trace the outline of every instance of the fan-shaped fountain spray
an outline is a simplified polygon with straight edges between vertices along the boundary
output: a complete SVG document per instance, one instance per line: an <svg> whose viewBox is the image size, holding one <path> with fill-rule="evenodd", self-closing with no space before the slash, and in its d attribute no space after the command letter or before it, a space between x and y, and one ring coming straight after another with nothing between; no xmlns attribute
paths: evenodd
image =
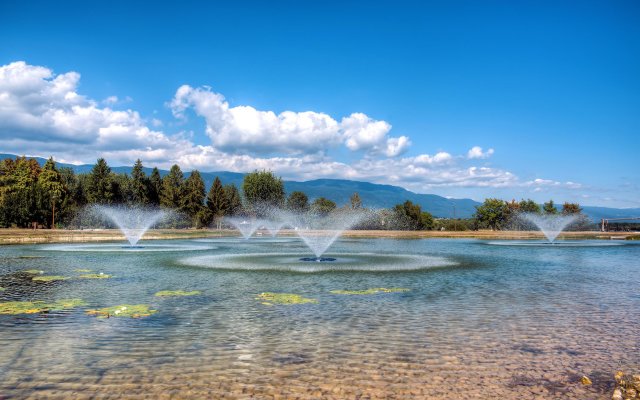
<svg viewBox="0 0 640 400"><path fill-rule="evenodd" d="M106 217L124 234L131 247L136 247L137 243L150 228L157 223L168 217L172 213L164 210L140 207L95 205L90 209L93 214L97 216Z"/></svg>
<svg viewBox="0 0 640 400"><path fill-rule="evenodd" d="M568 226L577 220L578 216L574 215L537 214L535 213L524 213L519 215L523 219L535 225L545 236L550 243L553 243L559 234Z"/></svg>
<svg viewBox="0 0 640 400"><path fill-rule="evenodd" d="M346 230L361 222L366 217L366 213L355 210L341 210L324 216L311 213L300 215L290 215L290 219L288 223L314 254L314 258L309 257L301 258L302 261L334 261L335 259L322 256L329 248L341 235Z"/></svg>
<svg viewBox="0 0 640 400"><path fill-rule="evenodd" d="M244 239L249 239L257 229L264 225L264 221L260 219L254 219L247 217L229 217L224 220L239 230Z"/></svg>

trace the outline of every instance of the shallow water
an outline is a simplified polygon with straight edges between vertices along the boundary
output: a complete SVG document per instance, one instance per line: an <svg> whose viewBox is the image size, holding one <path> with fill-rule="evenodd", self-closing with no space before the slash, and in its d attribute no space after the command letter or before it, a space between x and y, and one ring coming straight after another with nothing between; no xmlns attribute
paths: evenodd
<svg viewBox="0 0 640 400"><path fill-rule="evenodd" d="M223 240L217 241L155 241L150 244L174 247L180 251L125 251L118 244L109 251L75 251L78 245L0 247L0 301L81 298L90 304L82 309L30 315L0 315L0 398L99 398L274 398L526 398L610 398L616 368L637 369L640 364L640 245L599 246L605 242L588 241L591 246L495 246L483 241L434 239L419 240L361 239L339 240L327 254L338 259L327 266L295 260L312 255L301 242L290 240ZM150 303L159 313L140 319L98 319L84 314L84 309L124 304ZM76 269L90 269L115 276L109 279L34 283L15 272L33 268L43 270L46 275L78 276ZM254 297L261 292L287 292L318 300L318 304L264 306ZM330 290L405 287L411 291L360 296L331 294ZM201 290L200 296L161 299L153 296L158 290ZM594 384L586 387L578 383L582 374L590 377Z"/></svg>

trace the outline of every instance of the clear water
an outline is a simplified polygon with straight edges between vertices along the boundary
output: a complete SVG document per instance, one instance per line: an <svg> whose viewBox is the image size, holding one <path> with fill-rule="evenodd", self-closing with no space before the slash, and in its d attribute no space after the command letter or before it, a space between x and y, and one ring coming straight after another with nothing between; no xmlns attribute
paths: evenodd
<svg viewBox="0 0 640 400"><path fill-rule="evenodd" d="M0 316L0 398L72 397L155 398L170 396L185 398L262 398L279 397L326 398L610 398L616 368L637 368L640 363L640 245L599 246L602 242L588 242L591 246L496 246L473 240L436 240L340 239L328 253L337 259L330 269L298 271L290 269L291 256L310 256L307 246L295 240L228 239L217 241L169 241L152 243L180 247L181 251L111 252L60 251L49 246L6 246L0 248L0 286L6 287L0 301L81 298L89 303L88 308L147 303L160 311L147 319L98 319L85 315L82 309L40 315ZM75 269L86 268L116 276L105 280L74 280L36 284L9 280L12 272L33 268L44 270L48 275L77 276ZM319 300L318 304L268 307L254 297L266 291L296 293ZM328 292L335 289L363 289L376 287L404 287L410 292L357 296L334 295ZM202 296L162 299L153 296L158 290L202 290ZM587 374L595 384L582 387L579 378ZM368 270L355 267L368 264L376 266ZM422 263L422 268L406 268ZM44 256L32 259L19 256Z"/></svg>

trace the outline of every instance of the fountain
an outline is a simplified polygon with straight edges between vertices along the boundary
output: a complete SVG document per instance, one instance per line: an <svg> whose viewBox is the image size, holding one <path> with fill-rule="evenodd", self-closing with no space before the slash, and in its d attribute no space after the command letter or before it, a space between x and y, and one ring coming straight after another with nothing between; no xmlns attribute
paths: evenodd
<svg viewBox="0 0 640 400"><path fill-rule="evenodd" d="M321 216L311 213L300 215L291 215L289 224L312 252L314 253L315 257L306 257L300 258L300 261L313 261L318 262L335 261L335 258L327 257L321 257L328 249L340 236L344 231L352 227L364 219L366 215L364 212L351 210L347 211L340 210L325 216Z"/></svg>
<svg viewBox="0 0 640 400"><path fill-rule="evenodd" d="M546 237L549 243L553 244L558 235L569 225L576 221L578 217L574 215L537 214L535 213L523 213L518 216L535 225Z"/></svg>
<svg viewBox="0 0 640 400"><path fill-rule="evenodd" d="M125 236L128 242L130 248L136 248L139 241L147 231L154 225L162 220L167 218L171 213L167 211L155 209L138 207L96 205L91 207L92 213L97 215L106 216L112 223L116 225Z"/></svg>
<svg viewBox="0 0 640 400"><path fill-rule="evenodd" d="M246 217L229 217L224 220L232 225L237 229L238 229L245 240L249 239L257 229L264 225L264 221L260 219L254 219Z"/></svg>

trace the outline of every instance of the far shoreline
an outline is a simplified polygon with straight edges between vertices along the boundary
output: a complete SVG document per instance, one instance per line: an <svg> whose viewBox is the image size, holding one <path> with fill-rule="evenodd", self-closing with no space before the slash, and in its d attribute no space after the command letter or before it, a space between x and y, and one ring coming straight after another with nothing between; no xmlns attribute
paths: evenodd
<svg viewBox="0 0 640 400"><path fill-rule="evenodd" d="M0 232L0 245L27 244L60 243L110 242L126 240L124 236L118 229L94 229L74 230L58 229L54 230L44 229L38 229L2 228ZM544 235L539 231L493 231L489 230L471 231L397 231L375 230L347 230L341 236L348 238L378 238L411 239L441 238L462 239L507 240L528 240L543 239ZM153 229L145 233L143 240L197 239L225 237L239 237L238 231L226 229L219 230L213 229ZM636 232L615 232L582 231L578 232L564 232L559 235L558 240L568 239L575 240L615 240L636 239L640 238L640 234ZM295 230L282 230L278 236L295 236ZM258 237L270 237L267 231L258 231Z"/></svg>

